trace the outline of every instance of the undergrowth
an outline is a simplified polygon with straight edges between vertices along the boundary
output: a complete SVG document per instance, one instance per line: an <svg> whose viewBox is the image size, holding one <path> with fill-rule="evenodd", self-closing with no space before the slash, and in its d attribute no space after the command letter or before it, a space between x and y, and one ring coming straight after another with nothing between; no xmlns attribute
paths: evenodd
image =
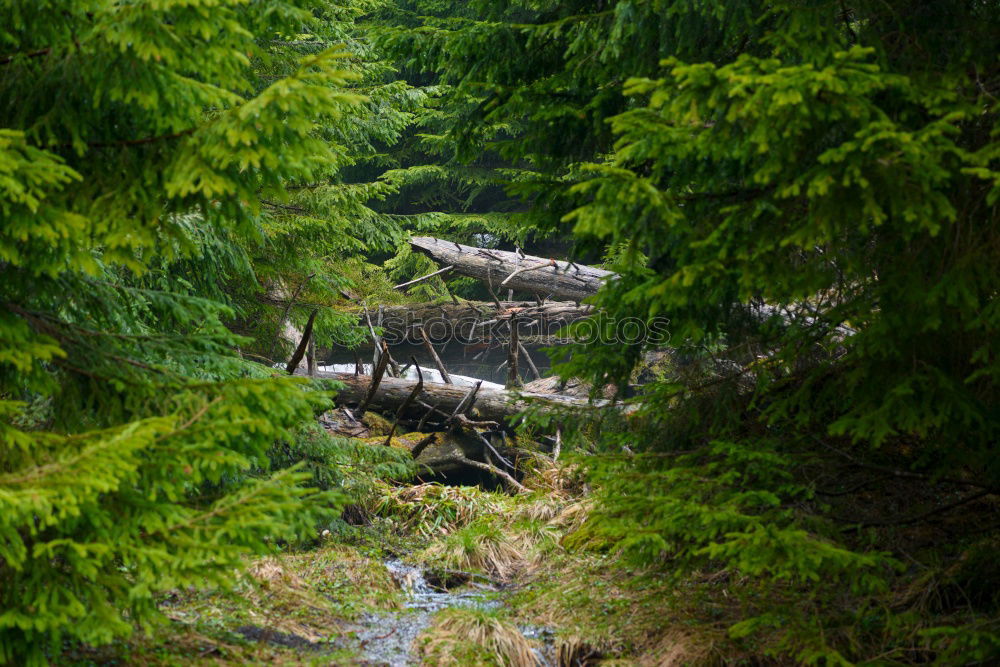
<svg viewBox="0 0 1000 667"><path fill-rule="evenodd" d="M454 665L496 665L504 667L536 667L539 663L532 650L534 646L514 625L495 612L481 610L451 609L438 614L433 625L417 639L417 652L424 664L447 666Z"/></svg>

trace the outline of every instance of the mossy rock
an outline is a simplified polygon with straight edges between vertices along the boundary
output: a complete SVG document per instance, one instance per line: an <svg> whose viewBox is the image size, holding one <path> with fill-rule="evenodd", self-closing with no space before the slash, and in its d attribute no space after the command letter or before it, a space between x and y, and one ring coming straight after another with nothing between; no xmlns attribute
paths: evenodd
<svg viewBox="0 0 1000 667"><path fill-rule="evenodd" d="M373 437L379 435L384 436L389 434L392 428L392 422L381 415L377 413L368 411L364 414L361 421L369 430Z"/></svg>

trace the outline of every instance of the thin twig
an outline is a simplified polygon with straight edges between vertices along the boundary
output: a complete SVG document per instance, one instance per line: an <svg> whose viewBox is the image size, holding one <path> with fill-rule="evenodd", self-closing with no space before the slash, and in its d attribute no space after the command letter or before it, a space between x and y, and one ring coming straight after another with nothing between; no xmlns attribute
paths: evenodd
<svg viewBox="0 0 1000 667"><path fill-rule="evenodd" d="M464 414L470 410L474 404L477 393L483 381L479 380L462 399L456 407L449 418L448 422L454 422L458 415Z"/></svg>
<svg viewBox="0 0 1000 667"><path fill-rule="evenodd" d="M84 142L88 148L103 148L116 147L135 146L170 140L179 138L193 134L197 128L191 128L184 130L168 134L132 139L105 141ZM48 147L46 148L63 149L73 148L75 144L71 143L66 143Z"/></svg>
<svg viewBox="0 0 1000 667"><path fill-rule="evenodd" d="M533 374L536 379L541 379L541 375L537 367L533 361L529 353L519 341L518 346L520 353L525 359L529 367Z"/></svg>
<svg viewBox="0 0 1000 667"><path fill-rule="evenodd" d="M492 452L505 466L512 470L514 469L513 464L507 458L500 454L485 436L481 433L475 432L478 437L485 445L488 451Z"/></svg>
<svg viewBox="0 0 1000 667"><path fill-rule="evenodd" d="M394 289L400 290L427 280L436 276L450 271L454 269L454 265L450 265L431 273L413 280L400 284L394 286Z"/></svg>
<svg viewBox="0 0 1000 667"><path fill-rule="evenodd" d="M496 306L498 312L503 309L501 303L494 290L492 282L492 267L488 265L487 270L487 287L493 301Z"/></svg>
<svg viewBox="0 0 1000 667"><path fill-rule="evenodd" d="M538 265L531 267L527 267L517 268L508 275L500 285L502 287L506 285L515 277L524 273L545 268L549 266L557 266L554 260L550 260L550 263Z"/></svg>
<svg viewBox="0 0 1000 667"><path fill-rule="evenodd" d="M473 467L486 471L505 480L520 492L529 492L529 489L521 484L508 473L494 466L470 459L464 456L455 455L441 460L440 463L456 463Z"/></svg>
<svg viewBox="0 0 1000 667"><path fill-rule="evenodd" d="M445 384L453 384L452 380L447 370L439 356L435 350L423 326L419 326L418 329L421 335L425 349L427 350L442 377Z"/></svg>
<svg viewBox="0 0 1000 667"><path fill-rule="evenodd" d="M2 57L0 57L0 65L8 64L14 60L19 56L22 55L26 58L33 58L43 56L49 54L51 51L51 47L44 48L22 54L14 54Z"/></svg>
<svg viewBox="0 0 1000 667"><path fill-rule="evenodd" d="M446 418L450 418L448 414L443 412L438 409L440 403L436 405L432 406L427 405L426 403L420 402L420 405L428 409L427 413L420 419L415 430L419 432L423 430L427 420L433 412L437 412Z"/></svg>
<svg viewBox="0 0 1000 667"><path fill-rule="evenodd" d="M852 522L846 519L838 519L836 520L853 523L853 525L843 530L849 530L861 527L870 527L887 526L906 525L916 523L936 514L939 514L976 500L991 494L989 490L982 490L960 499L932 509L923 513L902 519L894 520L885 520Z"/></svg>
<svg viewBox="0 0 1000 667"><path fill-rule="evenodd" d="M941 482L981 489L994 494L1000 494L1000 489L973 482L950 477L939 477L926 474L892 468L863 462L846 452L830 445L818 437L812 436L817 443L839 455L847 459L860 468L882 472L896 477L913 479L930 480L940 483Z"/></svg>

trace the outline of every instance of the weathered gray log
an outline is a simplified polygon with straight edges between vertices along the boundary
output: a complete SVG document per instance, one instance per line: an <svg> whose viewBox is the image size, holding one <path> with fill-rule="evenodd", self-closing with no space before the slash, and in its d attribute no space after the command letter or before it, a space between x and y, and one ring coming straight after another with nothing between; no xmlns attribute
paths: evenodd
<svg viewBox="0 0 1000 667"><path fill-rule="evenodd" d="M531 404L544 411L560 411L607 405L606 401L590 402L585 398L481 388L477 394L470 415L477 419L506 422ZM419 404L422 402L433 405L444 415L453 413L468 393L468 388L438 383L424 382L420 399L405 405L403 416L413 419L421 419L428 410ZM365 409L379 409L383 411L399 411L413 391L417 383L411 380L382 377ZM336 395L335 402L339 405L355 405L363 401L368 393L372 380L371 376L357 376L351 373L320 372L317 377L337 380L345 385Z"/></svg>
<svg viewBox="0 0 1000 667"><path fill-rule="evenodd" d="M482 280L492 287L502 285L546 296L577 301L596 294L603 283L617 277L617 273L593 267L527 255L521 256L513 252L471 247L432 237L413 237L410 241L411 247L426 254L439 263L452 265L455 272ZM776 317L788 325L823 326L822 313L808 303L795 304L780 307L760 302L742 305L752 317L761 321ZM854 334L855 330L843 323L832 327L833 340L842 340Z"/></svg>
<svg viewBox="0 0 1000 667"><path fill-rule="evenodd" d="M553 298L579 301L596 293L604 281L616 275L610 271L573 263L527 255L522 257L514 252L478 248L430 237L412 237L410 241L411 246L443 265L452 265L454 272L479 279L496 289L502 285L511 289L525 291Z"/></svg>
<svg viewBox="0 0 1000 667"><path fill-rule="evenodd" d="M382 348L382 355L378 358L378 362L373 369L373 375L369 377L369 381L362 399L356 402L359 406L354 418L360 420L364 413L371 403L383 378L389 358L387 346L384 341L380 341ZM361 376L352 376L353 377L363 377Z"/></svg>
<svg viewBox="0 0 1000 667"><path fill-rule="evenodd" d="M421 326L427 331L428 339L433 343L441 343L453 339L468 342L482 341L488 339L495 325L500 325L500 330L507 331L506 323L516 314L520 332L522 338L554 336L558 330L593 313L593 307L565 301L546 302L541 305L531 301L502 301L499 310L494 303L469 301L457 304L451 303L434 304L420 303L385 307L382 324L385 339L392 344L403 342L420 343L423 338L418 330Z"/></svg>

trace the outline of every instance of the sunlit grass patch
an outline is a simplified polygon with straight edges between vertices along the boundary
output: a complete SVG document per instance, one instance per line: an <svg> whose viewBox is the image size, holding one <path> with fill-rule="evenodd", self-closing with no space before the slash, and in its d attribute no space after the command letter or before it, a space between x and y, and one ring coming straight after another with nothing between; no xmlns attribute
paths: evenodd
<svg viewBox="0 0 1000 667"><path fill-rule="evenodd" d="M380 561L346 545L334 545L315 550L283 556L280 561L301 579L312 593L321 595L334 606L338 617L350 619L365 611L376 610L392 610L400 608L402 596L399 587Z"/></svg>

